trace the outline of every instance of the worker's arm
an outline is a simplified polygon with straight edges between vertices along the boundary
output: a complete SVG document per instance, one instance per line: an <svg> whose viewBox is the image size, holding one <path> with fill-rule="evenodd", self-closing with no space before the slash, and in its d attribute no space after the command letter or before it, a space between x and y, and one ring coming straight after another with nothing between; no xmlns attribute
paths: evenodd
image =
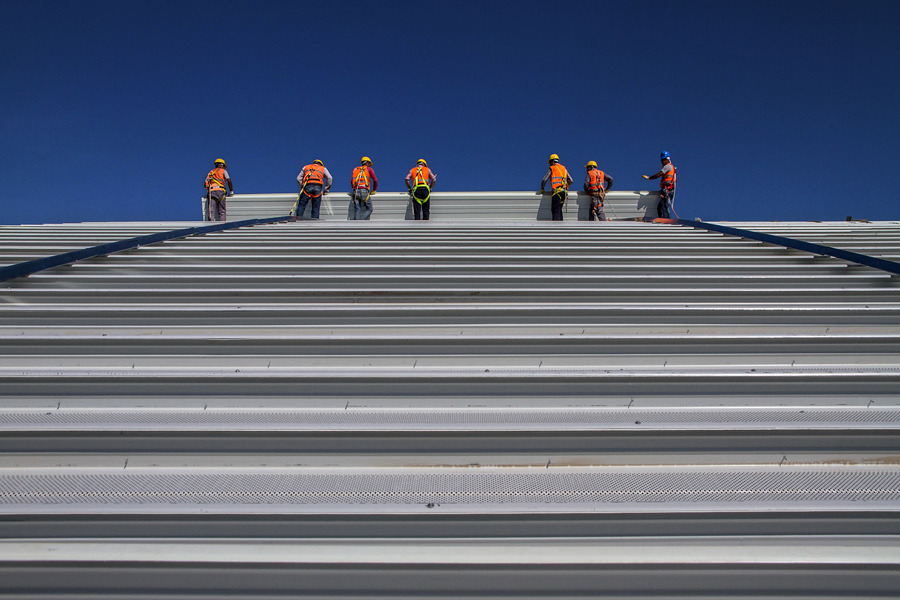
<svg viewBox="0 0 900 600"><path fill-rule="evenodd" d="M661 170L655 174L651 176L648 176L644 175L643 177L646 179L651 180L656 179L662 176L663 176L664 172Z"/></svg>
<svg viewBox="0 0 900 600"><path fill-rule="evenodd" d="M411 180L412 172L408 173L405 179L406 186L410 194L412 191L411 184Z"/></svg>
<svg viewBox="0 0 900 600"><path fill-rule="evenodd" d="M605 189L607 192L611 190L614 181L612 177L608 175L605 175L605 179L606 183Z"/></svg>
<svg viewBox="0 0 900 600"><path fill-rule="evenodd" d="M325 181L324 194L329 192L333 182L333 178L327 168L324 168Z"/></svg>
<svg viewBox="0 0 900 600"><path fill-rule="evenodd" d="M432 171L429 170L430 178L430 188L433 189L436 183L436 174Z"/></svg>
<svg viewBox="0 0 900 600"><path fill-rule="evenodd" d="M371 179L372 183L372 188L371 192L374 193L377 191L378 181L376 176L372 167L367 166L368 173Z"/></svg>
<svg viewBox="0 0 900 600"><path fill-rule="evenodd" d="M584 182L583 187L584 192L589 193L590 191L589 186L591 177L590 176L590 171L588 171Z"/></svg>
<svg viewBox="0 0 900 600"><path fill-rule="evenodd" d="M545 175L542 180L540 188L540 192L544 194L544 189L547 182L548 182L552 175L552 170L548 169L547 173Z"/></svg>
<svg viewBox="0 0 900 600"><path fill-rule="evenodd" d="M229 195L233 195L234 193L233 188L232 181L230 178L226 177L226 181L228 185L229 191Z"/></svg>

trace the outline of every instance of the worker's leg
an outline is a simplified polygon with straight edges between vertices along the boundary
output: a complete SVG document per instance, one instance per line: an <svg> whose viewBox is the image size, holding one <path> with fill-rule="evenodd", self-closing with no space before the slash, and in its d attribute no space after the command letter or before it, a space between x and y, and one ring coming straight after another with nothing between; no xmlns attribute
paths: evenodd
<svg viewBox="0 0 900 600"><path fill-rule="evenodd" d="M370 220L371 215L373 211L371 196L366 189L366 195L365 200L361 201L360 210L360 214L359 218L362 220Z"/></svg>
<svg viewBox="0 0 900 600"><path fill-rule="evenodd" d="M296 212L291 215L296 217L302 218L305 212L305 210L310 198L305 192L301 192L296 205Z"/></svg>
<svg viewBox="0 0 900 600"><path fill-rule="evenodd" d="M657 209L658 217L667 219L669 218L668 205L668 196L665 190L660 190L660 199L658 203Z"/></svg>
<svg viewBox="0 0 900 600"><path fill-rule="evenodd" d="M551 210L552 220L557 221L563 221L563 215L562 208L565 197L565 191L557 193L554 193L551 198Z"/></svg>
<svg viewBox="0 0 900 600"><path fill-rule="evenodd" d="M209 221L218 221L220 213L220 202L224 202L225 194L224 190L214 190L209 193ZM222 220L224 220L224 209L221 209L222 216Z"/></svg>
<svg viewBox="0 0 900 600"><path fill-rule="evenodd" d="M355 203L354 211L355 219L360 220L369 220L372 210L369 191L368 189L363 188L355 190L354 205Z"/></svg>
<svg viewBox="0 0 900 600"><path fill-rule="evenodd" d="M318 220L320 215L320 209L322 197L322 192L323 186L319 184L308 184L306 188L309 194L311 201L311 213L310 218L313 220Z"/></svg>

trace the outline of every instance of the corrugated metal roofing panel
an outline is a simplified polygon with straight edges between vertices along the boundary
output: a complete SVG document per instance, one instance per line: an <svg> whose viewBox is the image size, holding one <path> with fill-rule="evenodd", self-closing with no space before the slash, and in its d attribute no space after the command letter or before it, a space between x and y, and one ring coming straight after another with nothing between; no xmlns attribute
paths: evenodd
<svg viewBox="0 0 900 600"><path fill-rule="evenodd" d="M883 271L744 239L664 223L612 222L463 221L293 222L241 229L160 243L44 271L0 285L0 524L0 569L4 581L33 596L77 589L85 597L130 594L193 598L228 592L259 597L387 595L505 594L526 597L571 597L602 592L647 597L681 594L732 596L835 594L889 596L900 584L893 553L900 506L900 298L897 279ZM109 234L93 225L0 230L0 238L34 250L37 231L51 231L46 251L65 251L165 227L125 225ZM900 224L870 224L880 235L859 244L851 240L862 224L796 224L774 229L750 223L739 225L876 255L880 239L900 238Z"/></svg>

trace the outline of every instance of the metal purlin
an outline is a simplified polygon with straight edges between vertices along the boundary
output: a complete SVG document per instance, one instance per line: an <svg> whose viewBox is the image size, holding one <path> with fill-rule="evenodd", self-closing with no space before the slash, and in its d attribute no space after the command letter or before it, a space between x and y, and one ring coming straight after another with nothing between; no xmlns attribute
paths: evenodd
<svg viewBox="0 0 900 600"><path fill-rule="evenodd" d="M758 232L746 229L731 227L699 221L694 221L683 219L646 219L646 221L681 225L759 241L820 255L825 255L888 272L894 275L900 275L900 263L854 252L780 236Z"/></svg>
<svg viewBox="0 0 900 600"><path fill-rule="evenodd" d="M32 260L0 268L0 282L4 282L20 277L28 276L41 271L55 267L73 263L85 259L106 255L147 245L165 241L244 227L281 222L292 220L290 216L243 220L229 223L225 222L213 225L191 227L145 235L90 247L83 249Z"/></svg>

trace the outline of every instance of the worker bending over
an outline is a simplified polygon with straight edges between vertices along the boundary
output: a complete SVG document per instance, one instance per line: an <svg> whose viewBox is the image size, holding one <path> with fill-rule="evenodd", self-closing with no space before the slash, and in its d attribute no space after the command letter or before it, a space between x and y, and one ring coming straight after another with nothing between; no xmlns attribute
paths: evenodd
<svg viewBox="0 0 900 600"><path fill-rule="evenodd" d="M333 178L321 160L315 159L313 163L305 166L297 178L300 189L298 199L291 211L291 216L299 218L303 217L307 204L311 199L312 203L310 219L318 221L320 214L320 206L323 195L329 192L333 182Z"/></svg>

